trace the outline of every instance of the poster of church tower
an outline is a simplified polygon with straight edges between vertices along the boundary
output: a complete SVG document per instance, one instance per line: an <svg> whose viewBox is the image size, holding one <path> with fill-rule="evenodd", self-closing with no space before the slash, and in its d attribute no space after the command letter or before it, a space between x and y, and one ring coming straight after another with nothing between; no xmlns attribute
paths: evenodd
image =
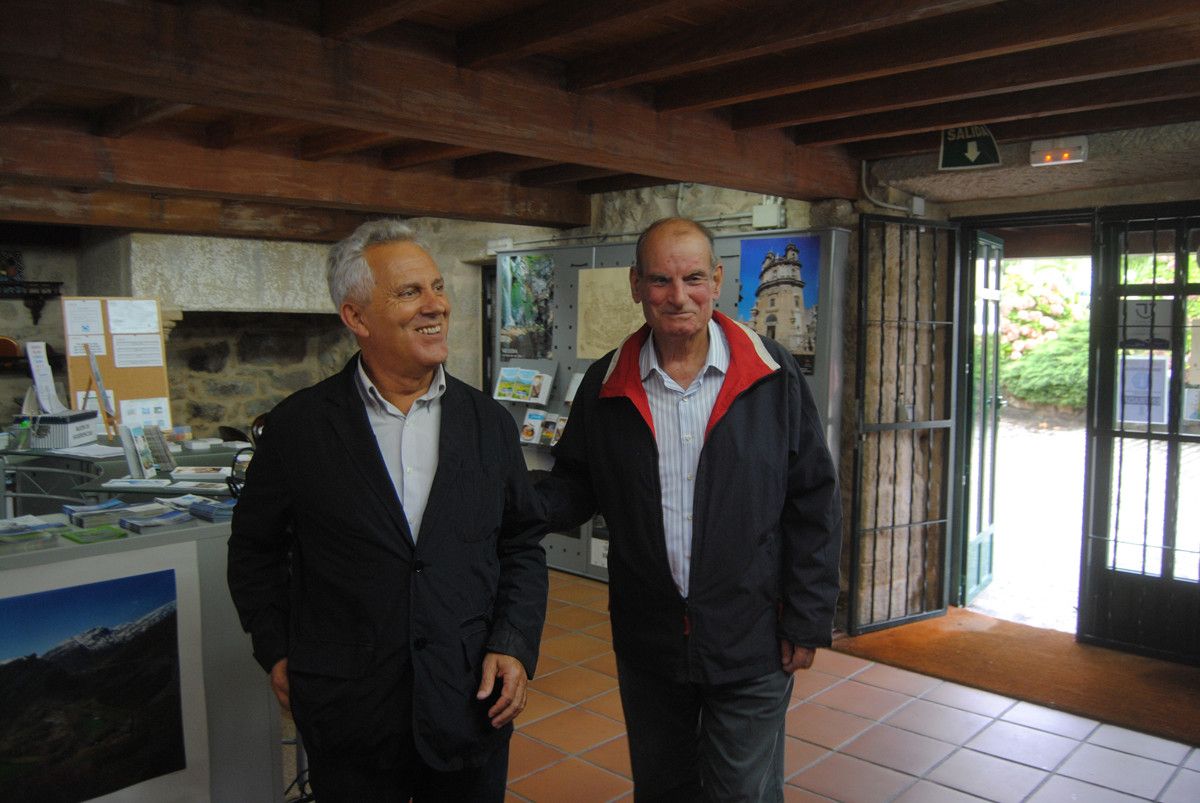
<svg viewBox="0 0 1200 803"><path fill-rule="evenodd" d="M776 340L796 356L803 373L810 375L814 373L819 292L819 277L820 237L816 235L792 236L778 238L746 239L741 241L739 319L759 334Z"/></svg>

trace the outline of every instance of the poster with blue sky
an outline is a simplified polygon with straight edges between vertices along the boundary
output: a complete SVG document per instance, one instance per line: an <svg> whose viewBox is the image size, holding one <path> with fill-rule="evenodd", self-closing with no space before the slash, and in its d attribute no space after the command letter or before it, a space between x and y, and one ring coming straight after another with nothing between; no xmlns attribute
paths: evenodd
<svg viewBox="0 0 1200 803"><path fill-rule="evenodd" d="M803 295L805 306L811 310L818 306L819 293L820 235L794 235L789 237L771 238L750 238L741 240L741 252L739 278L741 285L741 299L738 304L738 319L744 323L750 323L751 311L755 304L761 270L767 253L771 252L778 256L783 255L789 242L795 244L798 250L798 257L803 267L802 275L805 285Z"/></svg>
<svg viewBox="0 0 1200 803"><path fill-rule="evenodd" d="M184 728L181 701L175 570L163 570L0 599L0 800L85 801L185 768Z"/></svg>

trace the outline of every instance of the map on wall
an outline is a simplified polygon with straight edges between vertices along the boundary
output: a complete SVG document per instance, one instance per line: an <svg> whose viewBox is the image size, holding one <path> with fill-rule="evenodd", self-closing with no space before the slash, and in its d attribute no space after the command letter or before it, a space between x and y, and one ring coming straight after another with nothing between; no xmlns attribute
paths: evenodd
<svg viewBox="0 0 1200 803"><path fill-rule="evenodd" d="M497 274L500 317L499 352L502 361L518 359L552 359L553 308L554 294L554 259L546 254L524 254L503 257L498 261Z"/></svg>
<svg viewBox="0 0 1200 803"><path fill-rule="evenodd" d="M576 356L581 359L597 359L618 346L624 338L641 327L645 321L641 306L632 301L629 282L629 268L625 267L585 269L579 272L578 313Z"/></svg>

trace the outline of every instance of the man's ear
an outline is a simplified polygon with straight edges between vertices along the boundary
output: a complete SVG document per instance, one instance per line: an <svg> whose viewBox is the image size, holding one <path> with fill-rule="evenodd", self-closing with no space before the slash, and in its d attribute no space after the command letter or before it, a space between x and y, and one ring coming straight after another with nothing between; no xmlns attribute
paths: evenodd
<svg viewBox="0 0 1200 803"><path fill-rule="evenodd" d="M714 284L715 294L719 295L723 279L723 263L718 262L716 266L713 269L712 277Z"/></svg>
<svg viewBox="0 0 1200 803"><path fill-rule="evenodd" d="M636 303L641 304L642 300L638 283L639 276L637 266L630 266L629 278L631 290L632 300Z"/></svg>
<svg viewBox="0 0 1200 803"><path fill-rule="evenodd" d="M369 331L363 318L359 306L349 301L343 301L339 310L339 314L344 324L356 337L363 338L369 336Z"/></svg>

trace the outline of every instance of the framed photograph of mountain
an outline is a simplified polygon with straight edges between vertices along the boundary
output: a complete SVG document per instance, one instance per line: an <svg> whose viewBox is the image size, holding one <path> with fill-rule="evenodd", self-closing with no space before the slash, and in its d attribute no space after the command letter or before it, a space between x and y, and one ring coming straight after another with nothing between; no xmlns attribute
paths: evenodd
<svg viewBox="0 0 1200 803"><path fill-rule="evenodd" d="M0 790L0 800L86 801L118 794L121 801L206 800L209 795L207 729L199 648L199 594L194 545L181 544L6 571L0 606Z"/></svg>

